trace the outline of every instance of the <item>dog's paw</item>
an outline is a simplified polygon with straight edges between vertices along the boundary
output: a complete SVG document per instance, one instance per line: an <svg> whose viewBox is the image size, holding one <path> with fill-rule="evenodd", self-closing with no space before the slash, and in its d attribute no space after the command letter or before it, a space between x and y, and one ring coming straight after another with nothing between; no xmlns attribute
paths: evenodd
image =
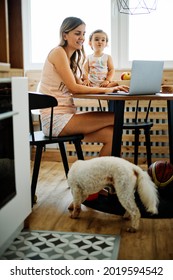
<svg viewBox="0 0 173 280"><path fill-rule="evenodd" d="M132 227L128 227L127 230L127 232L132 233L134 233L138 230Z"/></svg>
<svg viewBox="0 0 173 280"><path fill-rule="evenodd" d="M81 208L78 208L74 209L70 216L72 219L77 219L78 218L81 211Z"/></svg>
<svg viewBox="0 0 173 280"><path fill-rule="evenodd" d="M70 217L73 219L75 219L79 218L79 215L74 215L76 214L71 213Z"/></svg>
<svg viewBox="0 0 173 280"><path fill-rule="evenodd" d="M123 219L126 220L130 220L130 214L126 211L124 215L123 214Z"/></svg>
<svg viewBox="0 0 173 280"><path fill-rule="evenodd" d="M68 210L72 211L74 209L73 202L69 205Z"/></svg>

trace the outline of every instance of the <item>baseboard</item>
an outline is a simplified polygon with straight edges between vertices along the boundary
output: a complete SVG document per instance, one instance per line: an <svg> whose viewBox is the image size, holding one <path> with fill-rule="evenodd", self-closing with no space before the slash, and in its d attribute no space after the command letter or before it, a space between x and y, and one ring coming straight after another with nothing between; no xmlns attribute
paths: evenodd
<svg viewBox="0 0 173 280"><path fill-rule="evenodd" d="M13 241L19 234L22 230L24 227L24 222L22 222L22 223L16 230L9 238L1 247L0 250L0 256L3 254Z"/></svg>

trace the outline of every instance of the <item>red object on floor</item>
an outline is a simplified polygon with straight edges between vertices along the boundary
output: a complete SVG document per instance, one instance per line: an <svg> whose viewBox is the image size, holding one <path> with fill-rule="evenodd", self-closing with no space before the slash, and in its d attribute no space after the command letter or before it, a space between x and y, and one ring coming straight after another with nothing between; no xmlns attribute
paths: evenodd
<svg viewBox="0 0 173 280"><path fill-rule="evenodd" d="M85 200L90 201L97 199L98 197L98 193L94 193L94 194L89 195L87 199Z"/></svg>

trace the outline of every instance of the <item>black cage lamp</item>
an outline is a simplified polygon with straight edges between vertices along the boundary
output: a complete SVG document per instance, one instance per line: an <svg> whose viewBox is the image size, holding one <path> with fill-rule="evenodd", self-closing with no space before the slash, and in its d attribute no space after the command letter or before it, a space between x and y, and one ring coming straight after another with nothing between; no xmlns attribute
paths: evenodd
<svg viewBox="0 0 173 280"><path fill-rule="evenodd" d="M157 9L157 4L158 0L117 0L118 10L121 13L132 15L143 14L148 14Z"/></svg>

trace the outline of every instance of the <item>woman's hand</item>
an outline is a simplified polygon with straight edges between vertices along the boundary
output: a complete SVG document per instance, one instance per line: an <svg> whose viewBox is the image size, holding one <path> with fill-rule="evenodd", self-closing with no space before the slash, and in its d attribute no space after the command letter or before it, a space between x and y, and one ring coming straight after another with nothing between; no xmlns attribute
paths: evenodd
<svg viewBox="0 0 173 280"><path fill-rule="evenodd" d="M120 85L118 86L117 86L113 88L113 92L115 92L120 91L129 92L129 86L124 85Z"/></svg>

